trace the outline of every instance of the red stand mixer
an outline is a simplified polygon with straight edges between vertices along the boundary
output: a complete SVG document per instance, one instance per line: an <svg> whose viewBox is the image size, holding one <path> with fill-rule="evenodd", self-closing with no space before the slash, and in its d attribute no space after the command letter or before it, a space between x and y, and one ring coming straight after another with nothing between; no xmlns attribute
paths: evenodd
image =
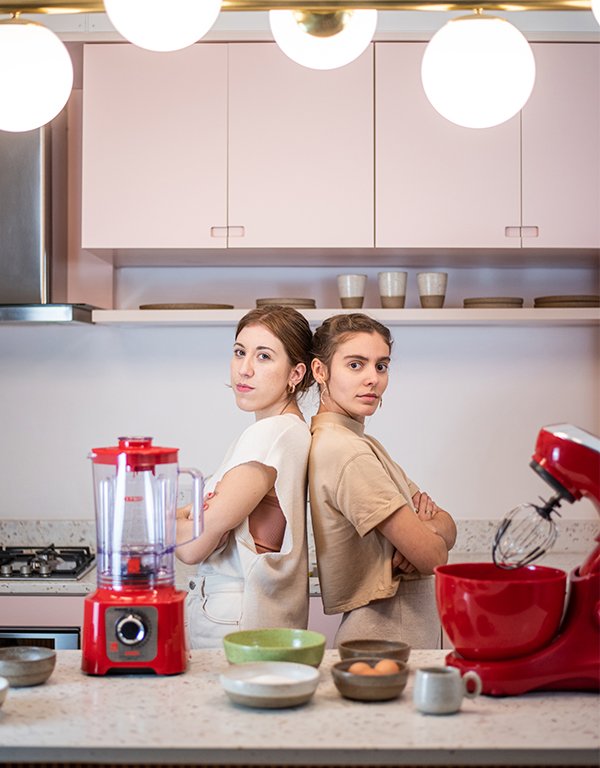
<svg viewBox="0 0 600 768"><path fill-rule="evenodd" d="M436 596L442 624L455 648L446 658L446 662L464 672L474 669L482 679L484 693L492 695L514 695L536 690L600 690L600 536L596 537L597 545L584 562L570 573L568 598L563 616L566 575L557 569L528 565L550 547L557 535L553 515L564 500L570 503L588 496L600 513L600 438L567 423L541 428L531 463L532 468L553 488L555 495L541 505L524 505L513 510L502 522L497 532L493 551L494 563L452 564L436 568ZM518 639L529 637L532 647L518 646Z"/></svg>
<svg viewBox="0 0 600 768"><path fill-rule="evenodd" d="M85 599L82 650L82 670L88 674L150 672L167 675L183 672L188 664L184 620L184 603L186 592L175 589L174 551L176 544L177 475L185 473L192 477L192 512L194 538L200 535L202 526L203 480L201 473L194 469L179 469L177 463L178 449L153 446L150 437L120 437L118 446L93 449L89 457L93 463L97 536L97 590Z"/></svg>

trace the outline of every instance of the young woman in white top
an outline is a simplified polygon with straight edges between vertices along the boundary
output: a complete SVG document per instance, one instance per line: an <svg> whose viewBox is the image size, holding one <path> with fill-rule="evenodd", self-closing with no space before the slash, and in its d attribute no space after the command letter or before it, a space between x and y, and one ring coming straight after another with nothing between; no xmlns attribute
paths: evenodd
<svg viewBox="0 0 600 768"><path fill-rule="evenodd" d="M312 419L311 429L313 436L309 462L309 491L320 583L325 614L344 614L335 642L364 637L404 640L414 647L440 648L441 630L436 608L432 572L436 565L445 563L457 535L453 519L409 478L378 441L364 433L364 421L382 405L382 397L387 387L392 343L391 334L386 327L366 315L355 313L328 318L314 334L312 370L321 392L319 411ZM398 430L402 430L402 414L397 414Z"/></svg>
<svg viewBox="0 0 600 768"><path fill-rule="evenodd" d="M298 405L297 396L308 389L313 381L310 366L311 329L305 318L292 307L268 306L248 312L238 324L230 367L231 386L238 408L255 414L255 420L230 447L221 464L207 482L205 490L204 530L200 537L177 548L177 556L187 564L199 564L197 576L191 579L185 610L191 648L220 648L222 637L233 630L266 627L306 627L308 618L308 562L306 532L307 463L310 444L310 432ZM186 518L190 507L178 511L177 541L186 541L192 536L192 522Z"/></svg>

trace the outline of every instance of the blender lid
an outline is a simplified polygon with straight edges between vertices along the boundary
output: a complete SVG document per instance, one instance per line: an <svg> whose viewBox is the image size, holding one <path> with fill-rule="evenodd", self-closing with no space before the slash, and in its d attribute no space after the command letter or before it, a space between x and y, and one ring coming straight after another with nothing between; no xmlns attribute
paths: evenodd
<svg viewBox="0 0 600 768"><path fill-rule="evenodd" d="M118 465L121 456L125 456L126 466L128 470L137 471L152 469L156 464L178 463L178 448L152 446L152 437L135 437L118 437L119 446L93 448L88 457L96 464Z"/></svg>

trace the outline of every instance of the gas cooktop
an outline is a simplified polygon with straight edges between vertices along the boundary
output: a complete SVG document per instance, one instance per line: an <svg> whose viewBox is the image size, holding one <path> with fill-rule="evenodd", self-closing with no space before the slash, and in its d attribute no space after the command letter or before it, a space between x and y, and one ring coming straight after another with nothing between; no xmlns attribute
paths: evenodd
<svg viewBox="0 0 600 768"><path fill-rule="evenodd" d="M5 579L17 580L30 579L47 579L76 580L81 578L91 570L95 561L95 557L89 547L80 546L74 547L59 547L52 544L48 546L20 547L14 546L0 547L0 580Z"/></svg>

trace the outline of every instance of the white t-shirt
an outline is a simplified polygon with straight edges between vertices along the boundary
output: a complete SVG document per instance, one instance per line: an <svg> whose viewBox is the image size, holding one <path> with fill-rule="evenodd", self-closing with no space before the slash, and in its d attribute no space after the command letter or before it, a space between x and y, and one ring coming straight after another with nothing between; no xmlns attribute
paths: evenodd
<svg viewBox="0 0 600 768"><path fill-rule="evenodd" d="M259 420L247 428L228 450L222 463L206 483L205 492L210 492L228 471L244 463L257 462L276 469L275 490L286 524L280 552L257 553L247 518L230 534L225 545L211 554L198 568L198 577L219 577L219 581L229 578L238 582L243 579L243 593L239 629L269 627L289 627L306 628L308 619L308 558L306 526L307 465L311 439L309 427L301 418L292 414L284 414Z"/></svg>

